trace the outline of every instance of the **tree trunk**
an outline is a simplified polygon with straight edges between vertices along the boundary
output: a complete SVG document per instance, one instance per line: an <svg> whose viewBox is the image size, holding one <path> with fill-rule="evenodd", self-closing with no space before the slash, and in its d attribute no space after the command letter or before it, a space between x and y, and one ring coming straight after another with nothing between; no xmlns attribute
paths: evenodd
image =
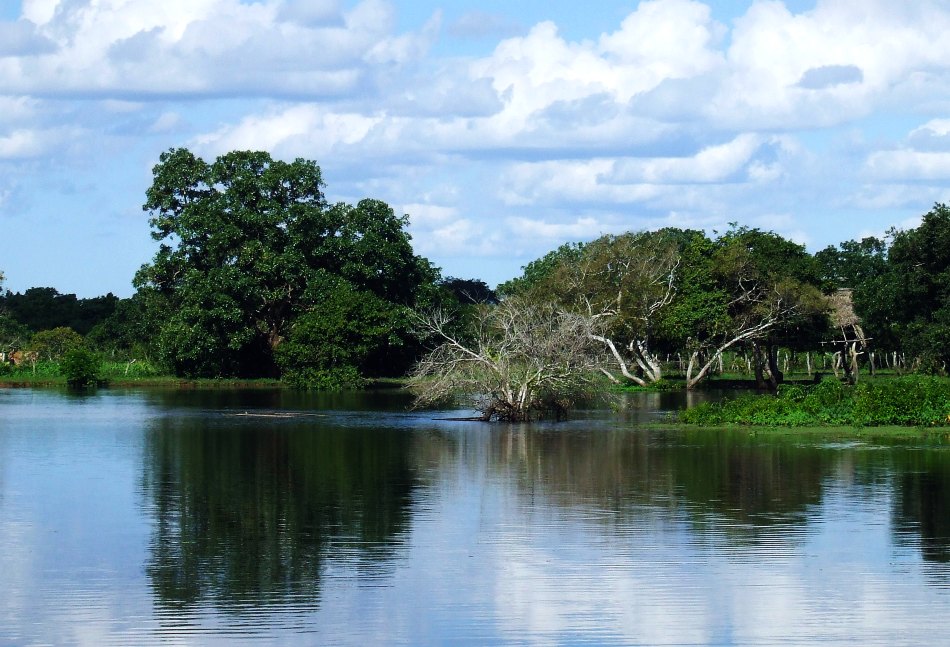
<svg viewBox="0 0 950 647"><path fill-rule="evenodd" d="M766 348L769 372L770 390L776 391L778 385L784 383L784 373L779 369L778 362L778 346L773 344L768 344Z"/></svg>

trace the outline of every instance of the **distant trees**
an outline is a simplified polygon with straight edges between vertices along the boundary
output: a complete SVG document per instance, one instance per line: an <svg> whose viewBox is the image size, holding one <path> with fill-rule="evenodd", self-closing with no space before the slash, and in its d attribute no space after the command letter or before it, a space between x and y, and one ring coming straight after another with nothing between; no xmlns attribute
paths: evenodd
<svg viewBox="0 0 950 647"><path fill-rule="evenodd" d="M119 299L111 293L103 296L79 300L75 294L61 294L53 287L32 287L21 293L8 292L0 297L0 309L33 331L47 330L58 327L69 327L85 336L95 325L109 317L114 311Z"/></svg>
<svg viewBox="0 0 950 647"><path fill-rule="evenodd" d="M818 266L804 248L773 233L744 227L734 227L707 247L706 275L685 290L691 291L706 289L707 293L694 299L705 304L716 326L706 328L705 339L701 336L686 346L692 346L686 378L688 387L693 387L706 377L723 352L739 344L749 347L752 353L756 379L760 387L773 390L785 379L776 359L779 345L797 345L809 339L816 344L827 327L827 303L821 294Z"/></svg>
<svg viewBox="0 0 950 647"><path fill-rule="evenodd" d="M945 373L950 362L950 207L937 203L916 228L839 244L812 255L802 246L775 233L733 224L722 235L675 228L605 235L585 243L567 243L524 266L522 275L492 289L482 280L440 276L427 260L413 253L407 219L379 200L328 204L320 168L311 160L278 161L263 152L235 151L206 162L183 148L162 153L144 204L159 250L134 276L135 296L125 300L111 294L86 300L47 287L0 295L0 351L35 350L34 358L55 362L82 344L131 360L151 358L181 376L282 376L288 383L309 388L360 387L368 376L405 376L415 364L411 383L424 404L461 394L487 419L521 420L558 415L608 382L650 386L675 373L691 389L739 360L761 389L777 390L791 357L804 352L810 376L812 352L839 349L832 368L837 373L847 351L845 376L855 380L860 362L875 362L874 350L886 352L894 369Z"/></svg>
<svg viewBox="0 0 950 647"><path fill-rule="evenodd" d="M686 383L690 389L706 379L728 349L747 347L755 359L756 374L763 388L775 388L783 379L777 360L778 345L817 339L824 331L826 304L820 291L818 266L804 248L773 233L742 227L734 227L713 241L701 232L669 228L657 231L603 236L589 243L565 245L525 267L524 275L499 287L504 294L522 296L538 302L549 301L566 310L591 318L591 338L603 345L603 363L597 368L615 383L622 379L640 385L655 383L663 377L662 351L687 354Z"/></svg>
<svg viewBox="0 0 950 647"><path fill-rule="evenodd" d="M69 351L83 345L83 337L69 327L58 327L53 329L40 331L33 335L29 345L31 350L36 353L41 361L58 361Z"/></svg>
<svg viewBox="0 0 950 647"><path fill-rule="evenodd" d="M886 240L866 239L860 242L843 243L837 251L831 248L820 253L830 257L834 251L838 260L856 268L847 278L854 290L854 307L875 347L898 352L907 359L904 368L921 370L925 372L945 372L950 362L950 206L938 203L923 218L919 227L904 231L890 230Z"/></svg>

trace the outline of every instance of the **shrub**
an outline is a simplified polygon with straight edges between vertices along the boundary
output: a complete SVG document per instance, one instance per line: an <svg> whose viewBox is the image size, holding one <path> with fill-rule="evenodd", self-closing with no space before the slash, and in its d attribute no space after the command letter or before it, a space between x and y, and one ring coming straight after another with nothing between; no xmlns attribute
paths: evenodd
<svg viewBox="0 0 950 647"><path fill-rule="evenodd" d="M950 424L950 380L933 377L910 376L896 379L863 382L854 387L849 387L831 378L813 386L788 386L780 389L777 396L747 394L718 403L707 403L681 413L680 420L689 424L719 425L728 424L778 426L850 425L865 426L887 425L930 426Z"/></svg>
<svg viewBox="0 0 950 647"><path fill-rule="evenodd" d="M333 391L364 388L366 381L354 366L345 366L323 369L310 366L297 369L292 369L285 372L282 377L286 382L298 388L325 391Z"/></svg>
<svg viewBox="0 0 950 647"><path fill-rule="evenodd" d="M101 361L95 353L84 347L75 347L66 351L60 363L60 371L66 378L67 383L71 386L76 387L95 386L99 382L101 370Z"/></svg>

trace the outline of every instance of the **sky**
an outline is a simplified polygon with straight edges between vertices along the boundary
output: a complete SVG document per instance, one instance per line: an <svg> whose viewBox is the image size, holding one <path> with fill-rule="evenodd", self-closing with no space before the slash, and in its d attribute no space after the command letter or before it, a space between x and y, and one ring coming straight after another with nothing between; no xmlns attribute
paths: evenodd
<svg viewBox="0 0 950 647"><path fill-rule="evenodd" d="M409 216L414 248L451 276L482 279L492 285L518 275L522 266L567 241L589 240L603 234L671 226L723 231L732 222L778 232L816 251L830 244L916 225L933 204L950 200L950 0L723 0L568 1L548 0L0 0L0 267L8 290L47 286L85 298L107 293L130 296L132 275L157 251L142 204L160 153L182 146L209 160L230 150L267 150L277 159L312 158L321 166L331 202L378 198Z"/></svg>

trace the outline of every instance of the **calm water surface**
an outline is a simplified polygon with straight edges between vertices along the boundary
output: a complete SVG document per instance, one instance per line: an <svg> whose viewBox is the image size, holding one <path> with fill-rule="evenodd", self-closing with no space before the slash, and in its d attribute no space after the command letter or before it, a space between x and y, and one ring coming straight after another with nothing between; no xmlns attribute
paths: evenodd
<svg viewBox="0 0 950 647"><path fill-rule="evenodd" d="M45 391L0 390L0 644L499 644L888 644L950 644L950 447L939 443L830 443L707 431L646 431L640 423L682 403L682 395L643 396L621 415L595 411L570 423L512 426L435 420L458 412L407 412L403 395L315 396L265 391L243 392L102 391L88 397Z"/></svg>

